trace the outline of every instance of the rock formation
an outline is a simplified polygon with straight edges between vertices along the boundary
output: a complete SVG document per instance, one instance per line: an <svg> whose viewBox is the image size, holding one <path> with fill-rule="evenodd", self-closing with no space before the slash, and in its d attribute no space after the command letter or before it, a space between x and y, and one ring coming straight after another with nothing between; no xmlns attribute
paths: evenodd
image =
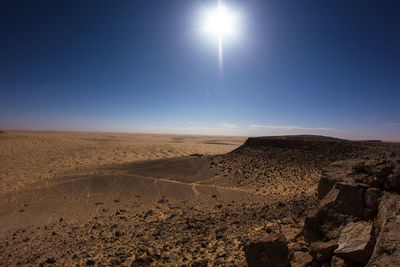
<svg viewBox="0 0 400 267"><path fill-rule="evenodd" d="M390 266L400 266L400 198L399 191L400 187L399 178L400 159L395 152L379 157L371 158L367 160L349 160L334 162L323 170L318 189L319 205L309 213L305 220L303 231L304 236L311 246L314 266L322 266L327 263L333 266L347 265Z"/></svg>

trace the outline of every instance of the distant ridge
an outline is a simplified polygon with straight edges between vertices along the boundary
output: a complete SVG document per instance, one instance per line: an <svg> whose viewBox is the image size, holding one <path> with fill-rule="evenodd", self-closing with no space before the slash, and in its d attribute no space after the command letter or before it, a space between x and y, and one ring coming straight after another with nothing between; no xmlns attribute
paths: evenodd
<svg viewBox="0 0 400 267"><path fill-rule="evenodd" d="M331 137L315 135L288 135L284 136L274 136L252 137L248 138L242 147L266 147L264 146L273 147L278 147L301 148L312 147L320 145L336 145L340 143L343 144L356 144L356 142L348 140Z"/></svg>
<svg viewBox="0 0 400 267"><path fill-rule="evenodd" d="M315 155L319 155L327 159L329 158L336 159L352 157L362 151L375 144L374 142L358 141L354 141L326 136L312 135L289 135L285 136L272 136L254 137L248 138L244 144L230 153L247 153L254 150L261 151L273 151L281 149L290 150L288 151L295 150L308 151Z"/></svg>
<svg viewBox="0 0 400 267"><path fill-rule="evenodd" d="M303 141L349 141L349 140L332 137L319 135L286 135L282 136L270 136L252 137L248 139L260 139L279 140L285 140L292 141L290 140Z"/></svg>

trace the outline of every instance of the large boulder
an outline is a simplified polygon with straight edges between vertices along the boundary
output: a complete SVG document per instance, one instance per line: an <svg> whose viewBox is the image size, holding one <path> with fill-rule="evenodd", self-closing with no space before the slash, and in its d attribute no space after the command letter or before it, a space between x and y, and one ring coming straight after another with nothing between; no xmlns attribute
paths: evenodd
<svg viewBox="0 0 400 267"><path fill-rule="evenodd" d="M377 220L378 227L380 231L379 232L374 250L370 260L367 266L400 266L400 194L385 192L380 202Z"/></svg>
<svg viewBox="0 0 400 267"><path fill-rule="evenodd" d="M260 267L264 266L275 267L284 267L289 265L290 261L290 255L288 247L285 239L283 235L278 234L274 233L269 234L267 233L256 233L255 235L251 236L249 241L245 244L244 249L246 260L249 266Z"/></svg>
<svg viewBox="0 0 400 267"><path fill-rule="evenodd" d="M348 175L353 172L354 168L363 164L363 161L354 159L355 160L348 160L338 161L334 162L322 170L322 174L318 186L318 196L321 200L333 188L336 183L341 182L353 183L353 179Z"/></svg>
<svg viewBox="0 0 400 267"><path fill-rule="evenodd" d="M364 203L363 199L366 186L361 184L336 183L329 193L321 200L318 207L310 212L306 218L303 230L304 235L308 241L329 240L335 239L339 237L341 228L343 226L349 222L362 218Z"/></svg>
<svg viewBox="0 0 400 267"><path fill-rule="evenodd" d="M356 222L351 222L344 227L341 233L338 243L338 246L334 253L339 256L361 264L366 264L368 261L372 253L374 244L373 229L372 223L364 221L360 221Z"/></svg>

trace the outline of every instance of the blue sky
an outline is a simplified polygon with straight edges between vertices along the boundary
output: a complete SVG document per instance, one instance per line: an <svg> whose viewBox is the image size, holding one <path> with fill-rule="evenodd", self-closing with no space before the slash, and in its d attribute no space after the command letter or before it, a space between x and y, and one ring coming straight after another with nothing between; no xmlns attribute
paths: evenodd
<svg viewBox="0 0 400 267"><path fill-rule="evenodd" d="M6 129L105 131L239 135L258 135L310 133L350 138L366 138L400 140L400 19L400 3L396 1L267 1L222 1L239 15L240 33L238 39L223 41L223 69L219 70L218 49L215 41L199 31L203 11L216 7L218 1L30 1L8 0L0 2L0 127Z"/></svg>

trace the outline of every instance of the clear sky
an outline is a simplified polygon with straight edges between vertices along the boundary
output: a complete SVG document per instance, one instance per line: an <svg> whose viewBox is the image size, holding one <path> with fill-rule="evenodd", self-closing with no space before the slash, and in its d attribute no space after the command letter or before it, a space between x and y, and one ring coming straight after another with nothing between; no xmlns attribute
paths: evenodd
<svg viewBox="0 0 400 267"><path fill-rule="evenodd" d="M219 66L218 47L214 40L199 30L204 11L215 9L217 1L162 0L120 1L38 1L2 0L0 6L0 128L7 129L107 131L206 134L241 135L260 135L309 133L351 138L400 139L400 1L270 0L223 1L238 17L238 36L225 41L223 45L223 67Z"/></svg>

